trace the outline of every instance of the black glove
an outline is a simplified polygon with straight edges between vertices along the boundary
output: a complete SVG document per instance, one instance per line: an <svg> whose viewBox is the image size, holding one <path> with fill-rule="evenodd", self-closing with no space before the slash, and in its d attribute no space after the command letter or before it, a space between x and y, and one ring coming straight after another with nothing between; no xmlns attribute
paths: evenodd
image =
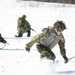
<svg viewBox="0 0 75 75"><path fill-rule="evenodd" d="M26 47L25 46L25 50L29 52L30 52L30 48Z"/></svg>
<svg viewBox="0 0 75 75"><path fill-rule="evenodd" d="M65 61L65 63L68 63L68 58L65 56L63 56L63 57Z"/></svg>

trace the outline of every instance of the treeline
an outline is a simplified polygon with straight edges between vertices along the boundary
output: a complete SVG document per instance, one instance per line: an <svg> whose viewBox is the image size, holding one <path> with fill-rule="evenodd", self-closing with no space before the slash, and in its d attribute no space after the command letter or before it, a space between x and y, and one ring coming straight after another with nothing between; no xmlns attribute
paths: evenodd
<svg viewBox="0 0 75 75"><path fill-rule="evenodd" d="M75 0L21 0L24 1L34 1L45 2L49 2L60 3L66 3L71 4L75 4Z"/></svg>

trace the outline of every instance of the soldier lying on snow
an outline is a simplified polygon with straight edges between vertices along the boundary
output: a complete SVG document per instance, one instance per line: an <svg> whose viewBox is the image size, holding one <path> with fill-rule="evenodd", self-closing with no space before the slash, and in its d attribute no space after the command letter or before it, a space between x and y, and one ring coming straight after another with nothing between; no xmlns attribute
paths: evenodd
<svg viewBox="0 0 75 75"><path fill-rule="evenodd" d="M6 44L7 43L8 44L6 40L1 36L1 33L0 35L0 42ZM3 48L5 45L2 47ZM1 49L1 48L0 47L0 49Z"/></svg>
<svg viewBox="0 0 75 75"><path fill-rule="evenodd" d="M27 43L25 48L27 52L28 51L29 52L31 47L36 43L37 43L36 46L37 49L40 54L41 59L42 58L46 57L46 58L54 61L56 57L54 53L53 53L51 49L58 43L60 50L60 52L62 56L64 59L65 63L69 62L68 61L68 59L66 55L65 45L65 41L64 37L62 33L62 30L63 32L66 28L65 24L61 21L57 21L54 23L54 27L52 27L44 28L40 34L38 34L35 36L33 38L30 42Z"/></svg>

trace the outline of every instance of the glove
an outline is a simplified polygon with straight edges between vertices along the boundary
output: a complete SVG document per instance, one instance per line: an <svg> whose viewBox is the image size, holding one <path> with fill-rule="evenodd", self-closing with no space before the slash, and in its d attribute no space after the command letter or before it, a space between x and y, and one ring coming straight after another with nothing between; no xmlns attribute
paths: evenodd
<svg viewBox="0 0 75 75"><path fill-rule="evenodd" d="M30 52L30 48L26 47L25 46L25 50L29 52Z"/></svg>
<svg viewBox="0 0 75 75"><path fill-rule="evenodd" d="M63 56L63 57L65 61L66 64L68 62L68 58L65 56Z"/></svg>

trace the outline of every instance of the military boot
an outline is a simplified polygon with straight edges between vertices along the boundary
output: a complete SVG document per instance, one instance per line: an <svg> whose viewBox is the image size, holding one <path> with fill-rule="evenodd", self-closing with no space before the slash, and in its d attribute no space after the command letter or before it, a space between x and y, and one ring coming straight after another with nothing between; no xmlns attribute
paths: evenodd
<svg viewBox="0 0 75 75"><path fill-rule="evenodd" d="M15 35L15 37L22 37L22 34L17 34L19 35Z"/></svg>
<svg viewBox="0 0 75 75"><path fill-rule="evenodd" d="M63 56L63 57L65 61L66 64L68 62L68 58L65 56Z"/></svg>

